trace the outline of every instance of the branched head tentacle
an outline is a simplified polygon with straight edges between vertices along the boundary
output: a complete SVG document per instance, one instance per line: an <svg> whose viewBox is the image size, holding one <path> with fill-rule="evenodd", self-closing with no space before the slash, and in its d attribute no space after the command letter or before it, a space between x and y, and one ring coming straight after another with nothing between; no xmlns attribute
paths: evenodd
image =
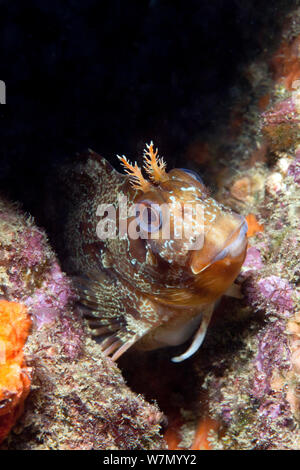
<svg viewBox="0 0 300 470"><path fill-rule="evenodd" d="M145 192L150 189L151 183L144 178L141 171L136 162L135 161L135 165L133 165L129 162L125 156L119 157L121 156L117 156L123 165L125 169L125 171L130 177L130 181L133 188L137 190L141 190Z"/></svg>
<svg viewBox="0 0 300 470"><path fill-rule="evenodd" d="M162 182L167 180L168 178L167 174L165 170L166 164L162 158L158 158L158 148L154 152L153 144L152 140L150 144L146 144L146 148L144 151L144 158L145 162L144 167L145 170L148 174L151 180L156 183Z"/></svg>
<svg viewBox="0 0 300 470"><path fill-rule="evenodd" d="M166 164L163 159L158 157L158 148L154 152L153 142L149 143L151 144L146 144L146 148L144 151L144 169L149 176L151 182L146 180L143 175L141 170L138 166L136 161L134 165L129 162L125 156L117 156L123 165L127 174L130 176L130 181L133 188L144 192L148 191L151 187L151 183L155 183L157 184L168 180L168 176L166 172Z"/></svg>

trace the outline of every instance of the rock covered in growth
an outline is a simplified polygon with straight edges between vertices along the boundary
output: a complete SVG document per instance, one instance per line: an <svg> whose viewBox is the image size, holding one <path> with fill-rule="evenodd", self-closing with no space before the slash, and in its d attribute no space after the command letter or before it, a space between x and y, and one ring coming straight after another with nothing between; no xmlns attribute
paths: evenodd
<svg viewBox="0 0 300 470"><path fill-rule="evenodd" d="M300 121L296 97L291 97L276 104L271 110L267 111L263 114L263 123L262 130L267 139L271 149L273 151L285 149L298 142L299 144L299 127Z"/></svg>
<svg viewBox="0 0 300 470"><path fill-rule="evenodd" d="M32 319L32 330L25 347L25 358L32 375L31 391L25 403L25 410L16 427L2 444L2 448L21 449L162 449L165 445L159 433L162 415L154 405L150 405L128 389L116 364L102 357L96 343L90 339L83 321L74 307L76 297L69 280L62 272L56 258L47 241L45 234L35 226L32 220L24 215L13 205L0 198L0 297L3 302L20 302L27 307Z"/></svg>
<svg viewBox="0 0 300 470"><path fill-rule="evenodd" d="M213 432L210 437L212 448L231 449L300 449L300 408L299 391L300 387L299 360L300 354L299 341L300 335L299 314L300 298L297 282L299 275L299 221L293 218L290 206L300 195L296 185L289 184L290 193L279 199L266 197L266 201L257 208L264 223L264 232L249 240L250 244L245 262L238 280L241 286L244 297L241 304L230 300L224 305L222 313L226 318L213 328L196 367L202 385L201 389L206 391L210 416L219 422L219 434Z"/></svg>
<svg viewBox="0 0 300 470"><path fill-rule="evenodd" d="M296 153L296 157L294 161L291 164L288 169L288 175L291 176L296 184L300 185L300 148Z"/></svg>
<svg viewBox="0 0 300 470"><path fill-rule="evenodd" d="M33 335L28 348L35 370L34 388L26 406L26 412L19 424L16 435L12 435L7 448L28 449L36 448L43 449L157 449L164 447L158 431L161 414L155 406L151 406L128 389L116 365L103 358L96 344L91 340L86 342L80 355L74 360L70 360L57 338L62 332L59 328L51 327L51 331L47 327L37 334L38 338ZM40 357L37 364L36 357ZM41 347L40 340L44 341Z"/></svg>

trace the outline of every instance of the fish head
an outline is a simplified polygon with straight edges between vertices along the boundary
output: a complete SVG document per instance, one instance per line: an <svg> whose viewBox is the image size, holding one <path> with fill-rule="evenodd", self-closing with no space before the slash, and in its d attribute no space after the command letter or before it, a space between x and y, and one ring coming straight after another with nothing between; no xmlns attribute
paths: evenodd
<svg viewBox="0 0 300 470"><path fill-rule="evenodd" d="M163 160L156 160L156 174L153 169L154 159L144 167L150 176L150 182L144 180L141 185L137 179L134 183L136 191L128 220L128 237L130 257L134 259L138 268L138 273L152 284L153 292L157 292L164 301L181 305L194 305L200 302L205 303L213 302L225 292L237 276L244 261L247 245L247 223L244 217L225 207L211 197L201 178L193 171L180 168L166 172ZM153 149L149 145L148 149L150 156Z"/></svg>

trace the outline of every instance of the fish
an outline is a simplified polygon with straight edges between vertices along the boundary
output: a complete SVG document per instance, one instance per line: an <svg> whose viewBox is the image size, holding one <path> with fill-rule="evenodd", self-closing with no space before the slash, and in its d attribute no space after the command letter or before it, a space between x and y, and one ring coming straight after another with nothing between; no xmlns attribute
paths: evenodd
<svg viewBox="0 0 300 470"><path fill-rule="evenodd" d="M118 157L125 171L121 174L107 161L91 149L82 156L67 177L73 181L71 195L73 207L66 222L66 230L72 266L75 270L74 281L79 293L81 307L90 329L105 355L116 361L130 348L146 351L167 347L179 346L192 337L191 343L185 352L172 358L172 362L180 362L192 356L200 348L205 336L216 304L223 294L237 296L234 282L239 273L246 255L247 245L247 223L245 218L213 199L199 175L190 169L176 168L167 171L164 159L160 157L152 142L146 145L143 157L144 165L131 164L125 156Z"/></svg>

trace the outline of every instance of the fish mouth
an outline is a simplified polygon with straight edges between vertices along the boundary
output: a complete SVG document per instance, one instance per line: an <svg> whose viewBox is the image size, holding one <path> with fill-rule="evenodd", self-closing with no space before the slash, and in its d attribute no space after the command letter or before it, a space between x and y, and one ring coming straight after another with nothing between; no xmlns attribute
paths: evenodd
<svg viewBox="0 0 300 470"><path fill-rule="evenodd" d="M231 258L235 258L239 256L243 251L245 247L246 243L246 236L248 229L248 225L245 218L241 225L233 235L233 241L217 254L217 256L213 259L212 263L222 260L226 257L230 256Z"/></svg>
<svg viewBox="0 0 300 470"><path fill-rule="evenodd" d="M202 254L203 253L199 252L193 257L191 265L191 269L193 273L197 275L202 272L208 268L213 264L226 258L233 259L237 258L242 255L247 245L247 239L246 235L248 230L248 225L246 219L242 216L240 223L227 240L226 239L225 247L221 249L215 254L211 253L210 259L206 258L201 263Z"/></svg>

